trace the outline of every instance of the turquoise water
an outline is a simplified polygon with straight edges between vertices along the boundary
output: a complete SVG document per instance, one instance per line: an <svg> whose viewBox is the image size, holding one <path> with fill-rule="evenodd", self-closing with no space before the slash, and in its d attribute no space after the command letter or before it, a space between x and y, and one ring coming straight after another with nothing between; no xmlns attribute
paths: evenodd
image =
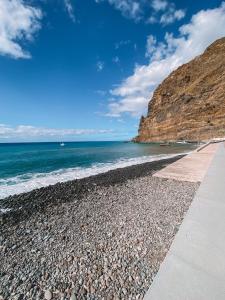
<svg viewBox="0 0 225 300"><path fill-rule="evenodd" d="M157 144L139 144L119 142L69 142L62 146L58 143L30 143L0 144L0 198L10 195L28 191L40 187L77 178L80 178L96 174L120 167L151 161L165 157L169 157L179 153L189 152L197 147L194 145L184 144L177 144L167 147L162 147Z"/></svg>

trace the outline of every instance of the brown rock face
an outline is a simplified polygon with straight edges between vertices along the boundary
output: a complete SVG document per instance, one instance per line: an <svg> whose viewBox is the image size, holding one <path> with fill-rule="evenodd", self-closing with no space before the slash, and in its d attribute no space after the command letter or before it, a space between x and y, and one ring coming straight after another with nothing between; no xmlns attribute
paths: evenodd
<svg viewBox="0 0 225 300"><path fill-rule="evenodd" d="M155 91L152 99L149 103L147 118L142 117L140 121L138 136L133 140L137 142L148 142L186 140L193 141L202 140L206 140L217 137L225 137L225 37L218 40L208 47L202 55L197 57L190 62L180 67L169 75L158 87Z"/></svg>

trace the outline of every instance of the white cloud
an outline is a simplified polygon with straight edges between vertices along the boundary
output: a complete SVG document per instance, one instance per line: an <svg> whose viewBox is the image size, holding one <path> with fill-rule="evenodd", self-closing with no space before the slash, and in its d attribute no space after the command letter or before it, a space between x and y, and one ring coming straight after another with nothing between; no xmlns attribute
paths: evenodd
<svg viewBox="0 0 225 300"><path fill-rule="evenodd" d="M174 3L166 0L153 0L151 4L151 5L153 9L153 14L148 18L147 23L152 24L156 23L160 23L164 26L174 23L175 21L179 21L185 17L185 10L181 9L176 9L176 7Z"/></svg>
<svg viewBox="0 0 225 300"><path fill-rule="evenodd" d="M109 103L109 112L105 114L106 116L111 117L122 117L120 116L124 113L128 113L134 117L139 117L140 113L140 111L144 111L146 108L148 101L149 100L145 97L139 96L141 97L136 96L134 97L130 96L130 97L123 98L121 101L117 102L113 102ZM137 109L138 106L138 111Z"/></svg>
<svg viewBox="0 0 225 300"><path fill-rule="evenodd" d="M112 133L112 130L108 130L102 129L98 130L94 129L62 129L46 128L38 127L23 125L19 125L15 127L9 126L4 124L0 124L0 138L8 139L9 138L28 138L49 137L69 137L84 135L88 135L103 134Z"/></svg>
<svg viewBox="0 0 225 300"><path fill-rule="evenodd" d="M168 4L169 3L165 0L153 0L151 6L152 4L152 8L156 11L164 11L166 8Z"/></svg>
<svg viewBox="0 0 225 300"><path fill-rule="evenodd" d="M72 5L71 0L64 0L65 7L67 11L69 16L74 23L76 21L74 13L74 9Z"/></svg>
<svg viewBox="0 0 225 300"><path fill-rule="evenodd" d="M158 43L154 40L154 36L150 38L150 51L146 50L150 57L150 61L148 65L139 65L135 67L134 74L126 79L110 93L118 100L109 104L109 111L107 115L117 117L126 112L132 115L139 115L144 113L147 109L147 103L157 85L173 71L181 65L187 62L203 52L207 46L217 39L225 36L225 2L223 2L220 7L214 9L202 10L193 16L189 23L180 27L178 37L174 37L172 34L166 33L164 42Z"/></svg>
<svg viewBox="0 0 225 300"><path fill-rule="evenodd" d="M0 55L8 55L14 58L30 58L29 52L25 51L18 42L21 42L25 40L32 40L33 36L41 27L40 22L41 17L42 19L42 13L40 9L27 5L26 6L22 0L0 0Z"/></svg>
<svg viewBox="0 0 225 300"><path fill-rule="evenodd" d="M100 72L104 69L105 63L102 61L98 61L96 64L97 71Z"/></svg>
<svg viewBox="0 0 225 300"><path fill-rule="evenodd" d="M156 38L152 35L149 35L147 38L146 52L145 55L147 57L151 57L151 56L156 50L156 46L157 42Z"/></svg>
<svg viewBox="0 0 225 300"><path fill-rule="evenodd" d="M158 19L156 15L152 15L147 19L146 23L149 24L153 24L158 23Z"/></svg>
<svg viewBox="0 0 225 300"><path fill-rule="evenodd" d="M172 23L178 20L181 20L185 15L185 11L181 9L177 10L175 4L168 0L128 0L95 0L96 3L108 2L110 4L116 9L120 11L122 15L130 19L132 19L136 22L143 20L147 23L160 23L164 25L164 26ZM148 15L152 9L152 13L150 16ZM148 17L146 21L147 15Z"/></svg>
<svg viewBox="0 0 225 300"><path fill-rule="evenodd" d="M175 6L170 6L172 7L168 8L167 12L162 15L160 19L160 23L164 25L166 25L171 24L184 18L185 16L185 11L181 9L177 10L176 11Z"/></svg>
<svg viewBox="0 0 225 300"><path fill-rule="evenodd" d="M120 11L122 14L124 16L133 20L138 21L141 19L142 12L142 8L140 2L141 1L131 0L95 0L96 3L100 3L106 1L116 9Z"/></svg>

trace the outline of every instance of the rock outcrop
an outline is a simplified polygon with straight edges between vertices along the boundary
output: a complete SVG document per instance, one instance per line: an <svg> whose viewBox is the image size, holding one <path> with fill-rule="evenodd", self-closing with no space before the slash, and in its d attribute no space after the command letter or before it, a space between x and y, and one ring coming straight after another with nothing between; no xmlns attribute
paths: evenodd
<svg viewBox="0 0 225 300"><path fill-rule="evenodd" d="M169 75L158 87L155 91L149 104L147 116L141 118L139 127L138 136L133 140L137 142L151 142L166 141L187 140L191 141L206 140L217 137L225 137L225 37L218 40L206 49L204 53L188 63L180 67Z"/></svg>

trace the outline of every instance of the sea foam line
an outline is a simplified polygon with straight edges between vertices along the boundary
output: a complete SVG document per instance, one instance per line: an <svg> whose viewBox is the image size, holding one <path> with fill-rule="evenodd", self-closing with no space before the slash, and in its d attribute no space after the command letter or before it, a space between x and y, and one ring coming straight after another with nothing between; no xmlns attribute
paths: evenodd
<svg viewBox="0 0 225 300"><path fill-rule="evenodd" d="M180 153L178 154L163 155L145 156L140 157L125 159L120 159L115 162L103 163L99 163L87 168L81 168L79 167L75 168L59 169L59 170L47 173L39 173L31 174L31 173L18 176L6 179L0 179L0 200L9 196L22 193L31 191L38 188L44 187L55 184L60 182L64 182L76 179L79 179L106 172L112 170L125 167L144 163L148 162L157 161L163 159L175 157L181 154L188 154L186 153Z"/></svg>

